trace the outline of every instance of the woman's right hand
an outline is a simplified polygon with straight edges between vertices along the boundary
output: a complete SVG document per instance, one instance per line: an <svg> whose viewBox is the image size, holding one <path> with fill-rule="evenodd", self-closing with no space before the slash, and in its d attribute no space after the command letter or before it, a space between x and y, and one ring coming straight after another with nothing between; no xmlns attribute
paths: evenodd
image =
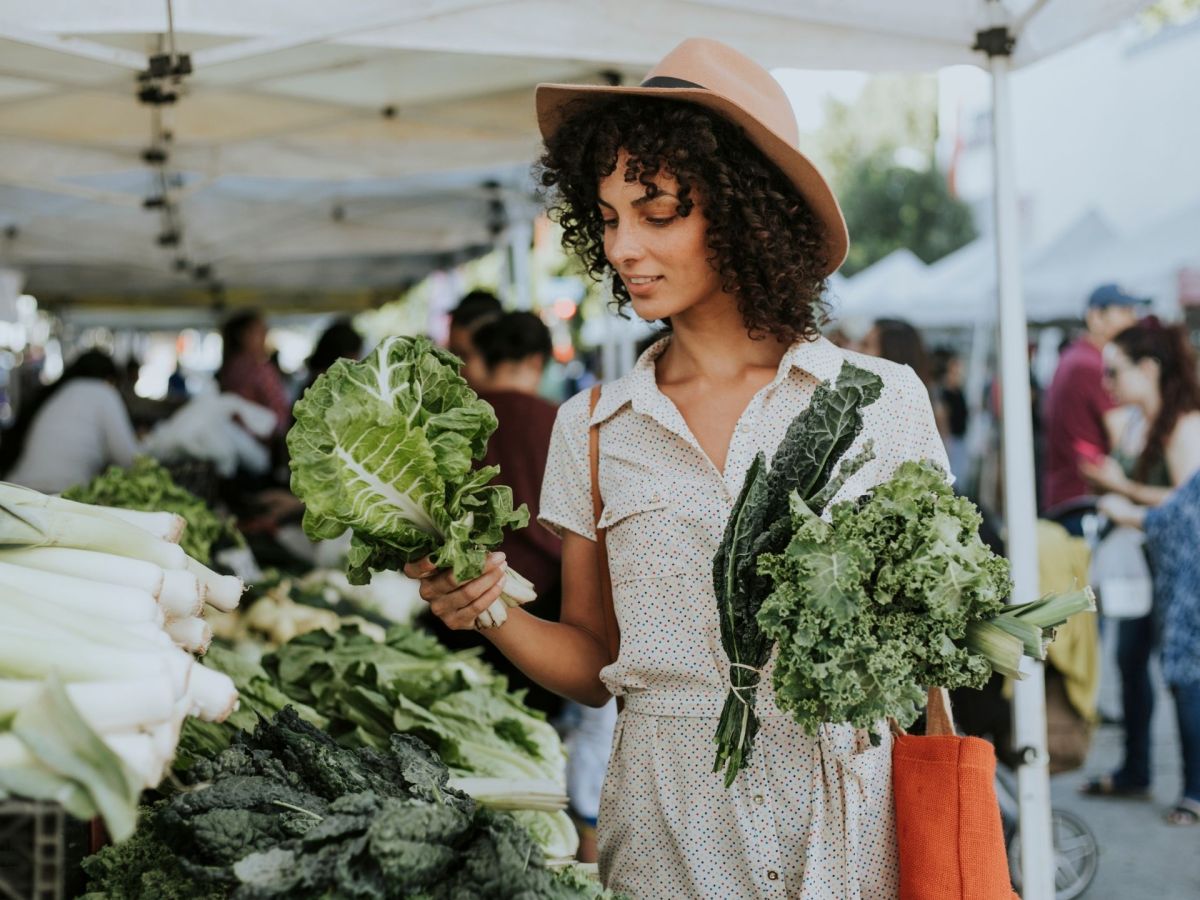
<svg viewBox="0 0 1200 900"><path fill-rule="evenodd" d="M476 578L461 584L455 579L450 569L437 569L427 557L404 567L404 574L420 582L419 595L429 604L431 612L452 630L472 630L476 628L476 618L498 599L504 587L507 573L504 553L495 552L488 555L483 573Z"/></svg>

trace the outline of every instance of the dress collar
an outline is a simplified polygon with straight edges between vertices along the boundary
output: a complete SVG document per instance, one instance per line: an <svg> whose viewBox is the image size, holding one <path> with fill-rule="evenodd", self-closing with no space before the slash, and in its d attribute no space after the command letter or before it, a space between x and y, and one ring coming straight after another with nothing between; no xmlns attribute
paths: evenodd
<svg viewBox="0 0 1200 900"><path fill-rule="evenodd" d="M620 379L606 385L588 424L593 425L604 422L627 404L632 403L635 410L653 415L667 399L657 388L655 364L672 339L668 336L658 341L643 352L632 370ZM771 384L772 388L777 387L795 368L810 375L820 381L833 381L840 371L844 358L838 347L822 336L810 341L801 340L794 343L781 359L777 373Z"/></svg>

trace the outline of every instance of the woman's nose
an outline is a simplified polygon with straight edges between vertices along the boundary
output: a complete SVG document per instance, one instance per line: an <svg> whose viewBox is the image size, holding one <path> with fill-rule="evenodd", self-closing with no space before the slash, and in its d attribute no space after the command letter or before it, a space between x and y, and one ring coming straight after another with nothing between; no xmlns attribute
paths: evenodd
<svg viewBox="0 0 1200 900"><path fill-rule="evenodd" d="M639 260L644 254L644 249L634 227L628 224L620 223L610 232L607 254L610 261L617 266Z"/></svg>

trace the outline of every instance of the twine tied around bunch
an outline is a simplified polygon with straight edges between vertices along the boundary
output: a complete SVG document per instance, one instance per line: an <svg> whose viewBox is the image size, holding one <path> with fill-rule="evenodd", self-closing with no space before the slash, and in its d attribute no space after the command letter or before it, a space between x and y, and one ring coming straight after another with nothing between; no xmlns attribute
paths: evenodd
<svg viewBox="0 0 1200 900"><path fill-rule="evenodd" d="M750 704L742 695L741 691L756 690L764 674L762 670L753 666L737 662L730 662L730 670L729 687L734 696L745 706L750 706ZM738 686L734 684L733 671L736 668L753 672L756 677L752 684Z"/></svg>

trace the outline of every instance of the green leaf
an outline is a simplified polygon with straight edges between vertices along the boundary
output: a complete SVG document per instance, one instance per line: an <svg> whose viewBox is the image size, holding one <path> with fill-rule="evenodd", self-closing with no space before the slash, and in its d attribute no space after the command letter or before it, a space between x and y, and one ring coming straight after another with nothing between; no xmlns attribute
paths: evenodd
<svg viewBox="0 0 1200 900"><path fill-rule="evenodd" d="M495 467L473 470L473 461L481 458L497 422L489 405L477 398L457 372L457 359L424 338L389 337L363 362L340 361L317 380L295 407L296 423L288 435L293 490L305 503L304 531L313 539L331 539L350 529L353 533L347 573L352 583L366 583L372 570L393 569L430 554L438 566L452 568L456 577L465 581L481 573L488 551L503 540L505 528L520 528L528 523L527 509L513 510L510 489L489 483L499 472Z"/></svg>

